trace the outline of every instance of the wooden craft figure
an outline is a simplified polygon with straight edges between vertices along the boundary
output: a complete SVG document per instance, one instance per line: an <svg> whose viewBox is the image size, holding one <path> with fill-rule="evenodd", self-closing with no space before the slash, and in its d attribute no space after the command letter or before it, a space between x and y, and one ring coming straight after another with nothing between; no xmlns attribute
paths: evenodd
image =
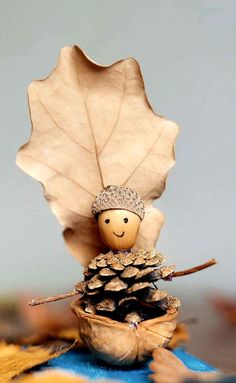
<svg viewBox="0 0 236 383"><path fill-rule="evenodd" d="M79 297L72 304L72 308L78 317L79 333L86 346L97 356L107 362L118 365L127 365L147 359L156 347L166 347L175 330L180 303L178 298L169 296L167 292L158 289L155 283L162 279L168 281L175 277L189 274L214 264L215 259L192 269L176 272L174 266L165 266L165 256L154 250L163 221L163 214L152 206L153 201L161 196L164 190L168 171L174 164L174 145L178 129L176 124L153 112L147 99L139 66L135 59L126 59L106 67L97 64L90 60L78 46L63 48L57 66L47 79L33 82L29 88L29 102L32 125L31 140L19 150L17 162L20 167L43 184L45 196L52 210L64 227L64 237L71 253L77 257L84 266L84 280L76 284L72 292L56 296L30 301L31 306L75 295Z"/></svg>

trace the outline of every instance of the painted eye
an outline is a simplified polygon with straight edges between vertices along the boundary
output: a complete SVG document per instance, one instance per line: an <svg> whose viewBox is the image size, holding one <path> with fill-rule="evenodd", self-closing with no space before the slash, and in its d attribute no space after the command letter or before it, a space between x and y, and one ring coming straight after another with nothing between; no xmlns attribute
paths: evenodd
<svg viewBox="0 0 236 383"><path fill-rule="evenodd" d="M124 218L124 221L123 219L124 223L128 223L128 218L126 218L128 217Z"/></svg>
<svg viewBox="0 0 236 383"><path fill-rule="evenodd" d="M110 220L111 219L106 219L105 222L107 224L109 224Z"/></svg>

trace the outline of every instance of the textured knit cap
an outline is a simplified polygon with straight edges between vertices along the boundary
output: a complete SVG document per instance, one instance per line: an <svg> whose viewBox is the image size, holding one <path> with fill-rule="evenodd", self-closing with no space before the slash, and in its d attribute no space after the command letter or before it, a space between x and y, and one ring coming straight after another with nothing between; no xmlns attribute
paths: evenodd
<svg viewBox="0 0 236 383"><path fill-rule="evenodd" d="M99 193L96 197L95 201L92 205L92 212L94 216L95 216L103 211L113 209L122 209L130 211L138 215L142 221L143 217L144 219L145 211L144 202L134 190L130 188L122 186L109 185Z"/></svg>

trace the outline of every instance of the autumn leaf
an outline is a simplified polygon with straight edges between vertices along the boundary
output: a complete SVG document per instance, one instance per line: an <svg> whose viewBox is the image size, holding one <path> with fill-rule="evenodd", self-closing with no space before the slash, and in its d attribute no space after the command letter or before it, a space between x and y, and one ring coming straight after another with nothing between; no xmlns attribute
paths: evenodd
<svg viewBox="0 0 236 383"><path fill-rule="evenodd" d="M84 348L85 346L83 342L80 337L79 330L78 332L78 327L70 327L72 328L67 328L59 330L48 332L41 332L35 333L29 336L25 337L20 340L22 344L35 345L50 344L50 342L57 341L57 340L62 341L75 341L76 339L76 348Z"/></svg>
<svg viewBox="0 0 236 383"><path fill-rule="evenodd" d="M0 376L3 381L12 378L29 369L38 365L46 362L51 359L55 358L65 353L69 350L74 346L76 342L69 346L45 347L35 346L24 348L17 345L11 344L9 345L4 342L0 342Z"/></svg>
<svg viewBox="0 0 236 383"><path fill-rule="evenodd" d="M59 370L53 369L55 370L51 370L44 372L38 373L34 373L34 374L29 376L25 376L17 380L18 383L72 383L90 383L94 382L96 383L96 381L92 381L82 376L73 374ZM117 381L111 380L102 380L104 381L99 380L100 383L114 383Z"/></svg>
<svg viewBox="0 0 236 383"><path fill-rule="evenodd" d="M85 265L104 248L97 230L97 226L91 212L91 206L97 194L106 186L112 184L121 185L134 188L144 200L146 207L146 215L141 225L140 232L135 247L149 249L154 247L163 222L163 214L152 207L152 201L160 197L165 187L167 173L174 164L174 144L178 130L177 124L154 113L147 99L139 64L132 58L119 61L107 67L99 65L88 58L78 46L63 48L56 68L45 80L31 82L28 92L32 129L30 141L20 149L17 158L17 163L23 170L42 183L46 198L52 210L65 229L64 236L69 249Z"/></svg>
<svg viewBox="0 0 236 383"><path fill-rule="evenodd" d="M224 318L231 325L235 327L236 325L236 300L231 298L218 295L219 296L213 296L209 298L209 301L213 306Z"/></svg>
<svg viewBox="0 0 236 383"><path fill-rule="evenodd" d="M150 364L150 368L154 373L149 377L156 383L183 383L189 380L195 380L201 382L210 382L221 375L217 372L196 372L187 368L180 359L177 358L171 351L162 348L156 349L153 354L153 360Z"/></svg>
<svg viewBox="0 0 236 383"><path fill-rule="evenodd" d="M168 344L168 348L171 349L173 349L189 341L189 332L187 326L183 323L178 323L173 334L173 336L171 340Z"/></svg>
<svg viewBox="0 0 236 383"><path fill-rule="evenodd" d="M22 377L17 380L18 383L56 383L87 383L92 382L83 377L74 375L66 372L62 372L61 370L50 370L45 372L35 373L31 375Z"/></svg>
<svg viewBox="0 0 236 383"><path fill-rule="evenodd" d="M68 304L54 305L43 305L34 307L32 311L32 307L26 304L30 299L32 297L23 295L18 298L18 302L19 314L21 317L21 319L25 324L26 322L29 328L30 326L32 331L38 333L42 332L47 333L56 332L63 329L77 326L77 319L71 311L72 310L68 310Z"/></svg>

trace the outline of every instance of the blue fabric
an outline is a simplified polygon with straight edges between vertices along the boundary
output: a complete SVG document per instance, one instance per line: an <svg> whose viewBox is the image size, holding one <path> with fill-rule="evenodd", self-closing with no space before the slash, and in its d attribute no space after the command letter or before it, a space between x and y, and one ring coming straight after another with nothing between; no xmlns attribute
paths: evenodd
<svg viewBox="0 0 236 383"><path fill-rule="evenodd" d="M88 352L83 352L72 350L63 355L51 360L40 367L40 370L44 370L50 368L58 368L77 374L83 375L91 379L110 379L122 381L126 383L148 383L149 381L148 377L150 374L149 366L150 360L148 362L127 368L113 367L109 366L97 359L91 354ZM185 365L190 368L197 371L215 371L215 369L209 365L179 348L174 351L175 355L182 360Z"/></svg>
<svg viewBox="0 0 236 383"><path fill-rule="evenodd" d="M211 371L216 371L216 369L208 364L188 353L183 349L181 348L176 348L178 349L174 350L174 354L189 368L196 371L202 371L200 372Z"/></svg>

